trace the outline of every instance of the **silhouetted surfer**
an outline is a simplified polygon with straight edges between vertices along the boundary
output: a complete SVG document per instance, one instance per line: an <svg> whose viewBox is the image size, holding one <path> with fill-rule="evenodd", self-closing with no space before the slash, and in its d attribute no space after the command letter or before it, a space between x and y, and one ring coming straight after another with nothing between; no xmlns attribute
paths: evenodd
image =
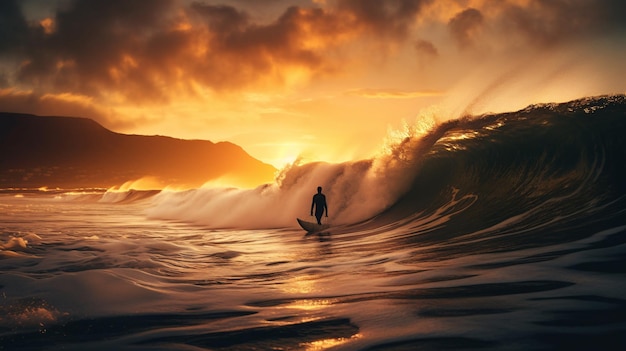
<svg viewBox="0 0 626 351"><path fill-rule="evenodd" d="M325 210L326 214L326 217L328 217L328 211L327 207L326 198L324 194L322 194L322 188L321 186L317 188L317 193L313 196L311 208L311 214L312 216L315 207L315 216L319 225L321 225L321 218Z"/></svg>

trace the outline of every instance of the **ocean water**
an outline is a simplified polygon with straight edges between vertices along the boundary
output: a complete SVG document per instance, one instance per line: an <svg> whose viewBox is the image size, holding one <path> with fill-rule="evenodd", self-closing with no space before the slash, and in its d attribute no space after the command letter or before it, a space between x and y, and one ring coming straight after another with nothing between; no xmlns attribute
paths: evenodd
<svg viewBox="0 0 626 351"><path fill-rule="evenodd" d="M587 98L563 104L535 105L516 112L449 121L424 131L411 128L383 154L372 159L336 164L319 163L295 164L282 171L275 183L252 189L203 188L184 191L133 191L3 189L0 193L0 350L599 350L625 350L626 339L626 96ZM309 219L310 200L318 184L322 185L329 202L330 230L308 235L296 224L295 217Z"/></svg>

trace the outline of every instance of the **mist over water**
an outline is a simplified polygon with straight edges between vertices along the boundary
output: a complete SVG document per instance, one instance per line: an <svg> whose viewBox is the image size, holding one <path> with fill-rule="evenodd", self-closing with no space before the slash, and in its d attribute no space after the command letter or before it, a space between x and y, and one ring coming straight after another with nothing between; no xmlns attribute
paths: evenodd
<svg viewBox="0 0 626 351"><path fill-rule="evenodd" d="M191 350L200 349L223 350L275 349L292 350L471 350L622 350L626 345L626 253L626 141L626 96L587 98L569 103L537 105L515 112L466 118L443 123L425 131L410 128L384 153L372 159L335 164L323 163L294 164L284 169L275 182L252 189L205 188L182 191L53 192L5 190L0 199L0 349L13 350ZM328 198L331 229L309 236L296 226L295 217L308 218L311 198L319 184Z"/></svg>

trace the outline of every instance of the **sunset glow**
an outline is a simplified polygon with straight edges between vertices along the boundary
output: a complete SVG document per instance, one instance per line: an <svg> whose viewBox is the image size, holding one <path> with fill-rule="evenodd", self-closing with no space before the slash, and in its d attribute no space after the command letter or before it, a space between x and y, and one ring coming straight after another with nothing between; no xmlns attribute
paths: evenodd
<svg viewBox="0 0 626 351"><path fill-rule="evenodd" d="M621 350L626 343L626 163L626 0L0 0L0 349L147 350L580 350Z"/></svg>
<svg viewBox="0 0 626 351"><path fill-rule="evenodd" d="M625 92L626 31L621 15L624 5L618 1L494 1L412 0L370 1L349 0L252 2L248 1L158 1L50 1L44 8L36 1L3 2L3 16L11 19L12 37L0 49L0 111L88 117L119 133L168 135L177 138L232 142L243 147L251 155L278 168L301 157L307 160L340 161L370 157L381 150L390 130L402 129L403 123L413 124L423 112L438 109L437 122L469 114L507 111L537 102L564 101L584 96Z"/></svg>

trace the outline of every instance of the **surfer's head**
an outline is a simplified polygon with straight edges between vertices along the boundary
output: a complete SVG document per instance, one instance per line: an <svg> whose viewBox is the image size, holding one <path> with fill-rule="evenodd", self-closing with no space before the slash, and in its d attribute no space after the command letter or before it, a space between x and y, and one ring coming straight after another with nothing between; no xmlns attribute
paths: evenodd
<svg viewBox="0 0 626 351"><path fill-rule="evenodd" d="M322 192L322 187L320 186L317 187L317 192L320 193Z"/></svg>

